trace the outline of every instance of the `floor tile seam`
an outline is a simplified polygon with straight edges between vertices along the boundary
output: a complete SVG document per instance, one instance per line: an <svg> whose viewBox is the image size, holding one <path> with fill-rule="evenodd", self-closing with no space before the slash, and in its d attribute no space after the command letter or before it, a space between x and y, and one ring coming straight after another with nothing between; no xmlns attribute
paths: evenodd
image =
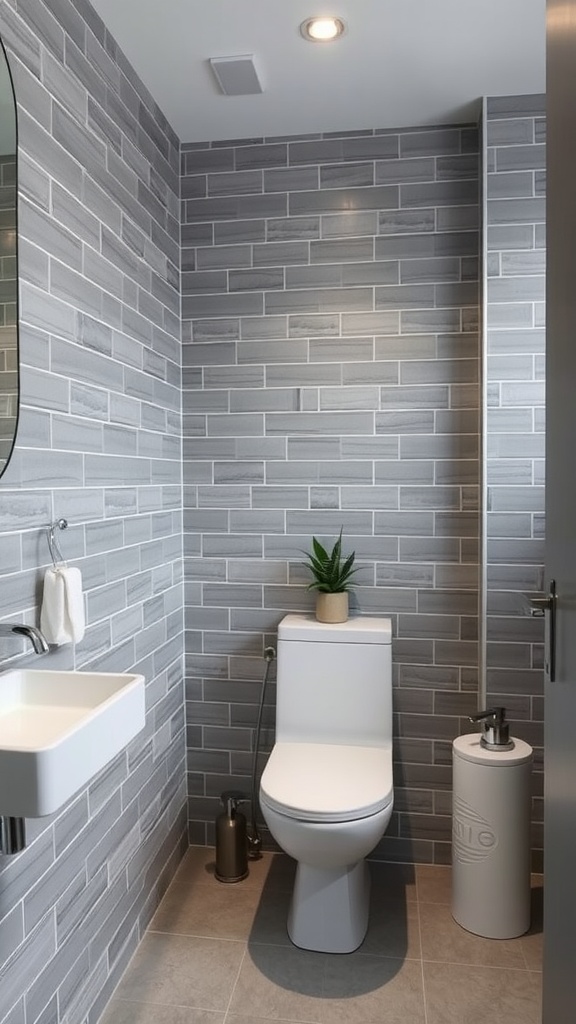
<svg viewBox="0 0 576 1024"><path fill-rule="evenodd" d="M528 962L528 961L524 947L524 944L522 940L523 936L519 938L519 943L522 956L523 957L526 968L528 971L530 968Z"/></svg>
<svg viewBox="0 0 576 1024"><path fill-rule="evenodd" d="M400 955L396 955L388 953L381 953L370 951L357 950L356 952L359 956L370 957L375 957L379 959L394 960L399 960L402 962L421 962L423 956L410 955L406 954Z"/></svg>
<svg viewBox="0 0 576 1024"><path fill-rule="evenodd" d="M427 964L436 966L453 967L478 968L497 971L515 971L523 975L531 972L529 968L514 966L491 965L479 962L450 960L435 960L429 957L422 956L423 967ZM531 973L539 973L537 970Z"/></svg>
<svg viewBox="0 0 576 1024"><path fill-rule="evenodd" d="M358 949L349 954L331 954L333 953L321 954L327 957L352 956L358 955L366 958L371 957L380 960L385 960L405 962L407 961L419 963L422 959L421 956L416 956L398 955L363 951ZM298 951L300 948L291 943L268 942L252 940L252 944L259 947L265 947L273 949L280 949L294 951ZM247 951L250 952L251 940L247 941ZM302 950L304 953L313 951Z"/></svg>
<svg viewBox="0 0 576 1024"><path fill-rule="evenodd" d="M242 968L247 956L248 950L247 944L245 944L245 949L238 965L235 978L231 988L226 1008L224 1012L224 1024L226 1024L230 1014L230 1009L234 995L240 976Z"/></svg>
<svg viewBox="0 0 576 1024"><path fill-rule="evenodd" d="M167 1007L186 1010L200 1010L224 1016L225 1010L214 1010L213 1007L207 1007L199 1005L191 1005L187 1003L181 1003L151 1002L149 998L145 1000L132 999L128 999L124 997L114 996L114 1002L120 1002L128 1005L139 1006L151 1006L161 1008Z"/></svg>
<svg viewBox="0 0 576 1024"><path fill-rule="evenodd" d="M236 938L223 936L205 935L194 933L160 929L148 927L146 934L148 935L152 934L191 939L199 939L217 942L226 942L246 945L248 941L244 938Z"/></svg>
<svg viewBox="0 0 576 1024"><path fill-rule="evenodd" d="M434 900L428 899L420 899L418 902L419 906L440 906L449 908L451 907L451 903L447 901Z"/></svg>
<svg viewBox="0 0 576 1024"><path fill-rule="evenodd" d="M427 1000L426 993L426 988L424 972L423 946L422 939L422 932L420 910L420 901L418 900L416 905L417 909L420 956L420 971L422 991L424 1019L424 1024L428 1024Z"/></svg>

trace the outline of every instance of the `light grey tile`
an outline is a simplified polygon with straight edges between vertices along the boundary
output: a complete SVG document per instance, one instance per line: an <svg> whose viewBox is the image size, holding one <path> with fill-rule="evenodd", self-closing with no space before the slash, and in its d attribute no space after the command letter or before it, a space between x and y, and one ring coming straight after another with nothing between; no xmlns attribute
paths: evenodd
<svg viewBox="0 0 576 1024"><path fill-rule="evenodd" d="M375 387L343 387L330 389L323 386L320 393L320 410L344 410L348 409L367 410L379 408L379 389ZM360 374L360 379L365 375Z"/></svg>
<svg viewBox="0 0 576 1024"><path fill-rule="evenodd" d="M294 289L283 292L267 292L264 296L264 310L266 314L291 313L315 313L344 312L354 310L372 310L374 305L373 292L371 288L364 287L352 288L335 287L335 288ZM245 312L256 312L256 308ZM241 296L245 299L251 296Z"/></svg>
<svg viewBox="0 0 576 1024"><path fill-rule="evenodd" d="M367 434L373 433L373 417L371 413L361 412L347 412L309 413L271 413L266 415L266 434L271 435L279 434L300 435L316 435Z"/></svg>

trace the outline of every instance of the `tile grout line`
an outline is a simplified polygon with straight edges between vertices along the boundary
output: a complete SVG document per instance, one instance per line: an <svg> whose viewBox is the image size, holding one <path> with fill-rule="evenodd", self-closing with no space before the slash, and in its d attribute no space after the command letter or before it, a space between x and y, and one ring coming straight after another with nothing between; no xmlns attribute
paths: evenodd
<svg viewBox="0 0 576 1024"><path fill-rule="evenodd" d="M234 982L232 986L230 996L224 1013L223 1024L227 1024L231 1005L235 991L246 956L248 949L248 943L246 940L245 944L245 948L239 964Z"/></svg>
<svg viewBox="0 0 576 1024"><path fill-rule="evenodd" d="M421 979L423 1000L424 1020L424 1024L428 1024L428 1018L426 992L424 969L424 957L422 939L422 932L420 908L420 901L418 885L418 865L415 866L416 888L416 904L418 921L420 956Z"/></svg>

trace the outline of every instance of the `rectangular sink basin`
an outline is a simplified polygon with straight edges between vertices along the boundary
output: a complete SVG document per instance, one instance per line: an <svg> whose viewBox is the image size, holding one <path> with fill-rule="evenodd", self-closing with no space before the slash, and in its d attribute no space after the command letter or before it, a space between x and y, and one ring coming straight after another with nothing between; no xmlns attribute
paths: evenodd
<svg viewBox="0 0 576 1024"><path fill-rule="evenodd" d="M18 817L42 817L57 810L129 743L145 724L145 683L143 675L133 674L49 671L22 669L0 674L0 815Z"/></svg>

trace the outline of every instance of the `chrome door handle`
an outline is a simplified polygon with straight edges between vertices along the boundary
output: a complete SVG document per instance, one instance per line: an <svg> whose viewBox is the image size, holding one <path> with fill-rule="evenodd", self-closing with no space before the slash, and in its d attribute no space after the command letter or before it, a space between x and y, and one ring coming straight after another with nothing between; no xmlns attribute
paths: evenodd
<svg viewBox="0 0 576 1024"><path fill-rule="evenodd" d="M547 597L530 599L531 615L535 617L546 617L545 662L544 667L550 681L554 683L556 674L556 617L557 601L556 582L552 579L549 584L549 591Z"/></svg>

